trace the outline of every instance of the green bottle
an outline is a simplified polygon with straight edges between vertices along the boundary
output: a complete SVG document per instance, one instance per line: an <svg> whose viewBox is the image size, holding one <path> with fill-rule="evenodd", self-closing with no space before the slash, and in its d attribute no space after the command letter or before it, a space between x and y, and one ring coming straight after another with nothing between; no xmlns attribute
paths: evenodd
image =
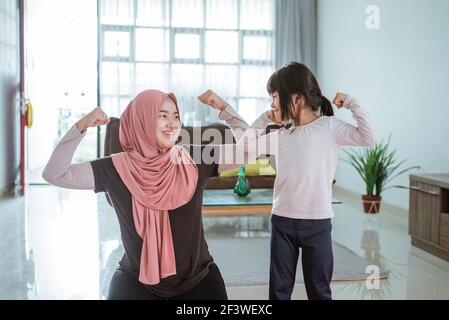
<svg viewBox="0 0 449 320"><path fill-rule="evenodd" d="M234 188L234 193L242 197L246 196L251 192L250 188L250 184L246 177L246 172L244 166L241 166L239 172L237 176L237 182Z"/></svg>

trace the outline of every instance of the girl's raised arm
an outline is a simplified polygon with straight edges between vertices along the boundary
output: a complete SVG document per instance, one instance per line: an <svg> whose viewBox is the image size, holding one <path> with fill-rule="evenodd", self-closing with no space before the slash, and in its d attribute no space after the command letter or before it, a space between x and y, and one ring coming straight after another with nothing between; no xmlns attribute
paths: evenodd
<svg viewBox="0 0 449 320"><path fill-rule="evenodd" d="M358 102L351 96L338 92L333 102L338 108L345 108L351 111L353 116L357 122L357 126L355 126L346 122L333 117L331 122L331 127L334 134L335 142L340 146L364 146L369 147L375 145L377 141L367 112L359 106Z"/></svg>

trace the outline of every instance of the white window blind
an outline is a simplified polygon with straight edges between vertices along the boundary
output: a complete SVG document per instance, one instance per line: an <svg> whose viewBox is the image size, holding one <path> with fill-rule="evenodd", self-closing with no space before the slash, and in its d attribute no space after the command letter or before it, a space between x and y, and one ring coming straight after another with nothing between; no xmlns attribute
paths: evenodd
<svg viewBox="0 0 449 320"><path fill-rule="evenodd" d="M270 101L265 89L267 79L273 71L274 59L274 31L274 0L100 0L99 34L100 42L100 89L101 105L110 116L119 116L132 98L139 92L146 89L156 89L173 92L177 95L184 125L192 125L194 121L201 121L202 125L217 122L217 112L202 105L196 98L203 90L211 88L230 102L248 122L252 122L261 112L269 107Z"/></svg>

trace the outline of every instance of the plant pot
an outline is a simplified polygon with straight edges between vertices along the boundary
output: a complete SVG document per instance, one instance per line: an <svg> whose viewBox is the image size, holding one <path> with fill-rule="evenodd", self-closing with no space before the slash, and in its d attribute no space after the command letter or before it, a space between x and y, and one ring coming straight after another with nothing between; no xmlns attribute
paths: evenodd
<svg viewBox="0 0 449 320"><path fill-rule="evenodd" d="M373 196L363 195L362 198L364 212L368 214L375 214L379 213L382 197L380 196Z"/></svg>

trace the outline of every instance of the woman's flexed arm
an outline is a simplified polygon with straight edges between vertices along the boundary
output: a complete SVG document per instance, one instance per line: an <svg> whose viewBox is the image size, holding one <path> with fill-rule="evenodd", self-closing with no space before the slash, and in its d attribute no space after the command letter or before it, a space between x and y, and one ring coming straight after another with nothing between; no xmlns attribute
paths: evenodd
<svg viewBox="0 0 449 320"><path fill-rule="evenodd" d="M255 139L250 142L257 142L255 140L265 133L266 127L272 121L270 112L265 112L250 125L225 101L221 98L212 90L208 90L198 97L201 102L214 108L220 111L219 118L220 120L224 120L231 129L237 144L225 144L220 146L219 151L220 155L219 160L219 172L237 167L240 165L254 161L261 155L266 155L266 153L259 151L266 150L263 148L258 148L254 149L252 144L247 144L243 145L243 137L251 137ZM264 137L262 137L259 146L263 144ZM256 133L258 137L253 137L254 133Z"/></svg>
<svg viewBox="0 0 449 320"><path fill-rule="evenodd" d="M201 102L219 111L220 111L218 118L221 120L225 121L227 125L231 128L232 133L236 141L240 138L244 131L250 127L246 121L232 108L232 106L220 97L212 90L208 90L197 97Z"/></svg>
<svg viewBox="0 0 449 320"><path fill-rule="evenodd" d="M43 172L43 178L51 184L61 187L73 189L94 189L95 185L94 176L90 162L86 162L74 164L71 163L76 149L85 135L88 128L109 123L109 119L99 106L92 111L76 123L64 136L59 142L55 148Z"/></svg>

